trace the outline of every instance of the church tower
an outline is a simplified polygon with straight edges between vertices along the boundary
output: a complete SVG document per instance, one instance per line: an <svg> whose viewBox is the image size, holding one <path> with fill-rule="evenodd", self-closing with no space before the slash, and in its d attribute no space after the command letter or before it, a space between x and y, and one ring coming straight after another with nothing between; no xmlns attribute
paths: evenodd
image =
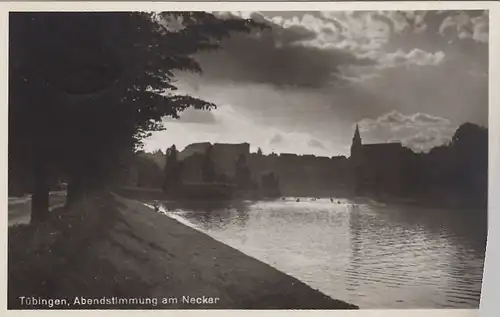
<svg viewBox="0 0 500 317"><path fill-rule="evenodd" d="M362 142L361 138L358 125L357 123L352 141L351 150L351 154L349 160L351 163L352 173L352 187L355 194L362 194L363 190L363 162Z"/></svg>
<svg viewBox="0 0 500 317"><path fill-rule="evenodd" d="M356 126L354 134L352 141L351 149L351 153L350 154L351 158L355 157L360 152L362 144L362 141L360 136L359 127L357 123Z"/></svg>

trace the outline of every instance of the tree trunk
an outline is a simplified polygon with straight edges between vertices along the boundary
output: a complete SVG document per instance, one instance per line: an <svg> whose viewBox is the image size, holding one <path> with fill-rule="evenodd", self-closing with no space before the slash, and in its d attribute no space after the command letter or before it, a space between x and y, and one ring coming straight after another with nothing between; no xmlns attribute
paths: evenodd
<svg viewBox="0 0 500 317"><path fill-rule="evenodd" d="M86 188L85 179L82 175L78 175L71 178L67 188L66 206L69 207L73 206L77 203L84 200L86 195Z"/></svg>
<svg viewBox="0 0 500 317"><path fill-rule="evenodd" d="M40 150L35 156L34 167L34 179L32 196L31 201L31 223L38 223L43 221L47 218L49 210L49 191L47 169L45 158L43 153L39 153L44 150Z"/></svg>

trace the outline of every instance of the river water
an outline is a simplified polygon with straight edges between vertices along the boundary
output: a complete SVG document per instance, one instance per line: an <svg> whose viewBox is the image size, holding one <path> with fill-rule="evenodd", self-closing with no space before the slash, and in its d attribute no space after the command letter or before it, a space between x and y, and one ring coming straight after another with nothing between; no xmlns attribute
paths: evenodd
<svg viewBox="0 0 500 317"><path fill-rule="evenodd" d="M370 201L356 202L345 199L317 199L302 198L298 203L294 197L285 200L210 204L204 203L177 206L170 203L163 204L167 214L185 224L202 231L214 238L272 266L294 277L332 297L358 305L361 309L382 308L478 308L480 296L486 240L486 211L430 209L411 206L386 205Z"/></svg>

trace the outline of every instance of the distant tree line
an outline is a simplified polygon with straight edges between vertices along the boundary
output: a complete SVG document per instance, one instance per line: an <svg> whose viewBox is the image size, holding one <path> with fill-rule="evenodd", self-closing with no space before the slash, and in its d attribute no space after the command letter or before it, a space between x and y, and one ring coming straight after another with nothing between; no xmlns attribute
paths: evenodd
<svg viewBox="0 0 500 317"><path fill-rule="evenodd" d="M400 171L401 175L396 183L386 184L391 181L385 177L383 173L378 173L377 181L372 183L370 187L364 189L366 195L401 197L409 198L420 204L437 207L472 208L486 208L487 204L488 184L488 129L471 123L463 123L455 132L449 143L435 147L426 153L415 153L407 148L407 155L402 158L404 169ZM367 168L371 169L370 162L366 162Z"/></svg>
<svg viewBox="0 0 500 317"><path fill-rule="evenodd" d="M154 157L151 153L147 153L143 151L138 151L134 156L134 160L130 166L134 168L135 186L140 187L158 188L162 185L163 181L163 170L156 162Z"/></svg>
<svg viewBox="0 0 500 317"><path fill-rule="evenodd" d="M414 185L413 192L422 199L437 204L446 199L450 199L454 203L465 207L469 206L486 207L487 203L488 185L488 129L471 123L464 123L457 129L449 144L433 148L429 153L417 155L412 181Z"/></svg>
<svg viewBox="0 0 500 317"><path fill-rule="evenodd" d="M449 143L432 149L427 153L415 153L408 149L407 163L399 184L388 188L398 189L394 192L383 192L388 195L408 197L432 206L486 207L488 188L488 129L474 124L466 123L458 128ZM235 162L234 176L217 173L211 146L201 155L200 180L209 183L214 182L231 183L243 190L258 190L270 196L289 195L317 195L324 194L331 195L353 176L349 171L348 161L345 157L337 160L326 160L310 165L301 165L304 159L299 157L291 158L281 158L277 156L264 156L260 150L249 158L255 162L248 162L245 156L239 156ZM159 172L156 168L142 169L151 176L142 178L149 179L149 183L143 182L142 186L159 187L158 175L163 175L162 188L166 191L174 191L182 185L183 162L178 160L178 150L172 145L163 157L163 170ZM149 154L150 166L155 165L154 160L158 161L158 154ZM385 188L371 188L378 193ZM261 176L257 181L256 175Z"/></svg>

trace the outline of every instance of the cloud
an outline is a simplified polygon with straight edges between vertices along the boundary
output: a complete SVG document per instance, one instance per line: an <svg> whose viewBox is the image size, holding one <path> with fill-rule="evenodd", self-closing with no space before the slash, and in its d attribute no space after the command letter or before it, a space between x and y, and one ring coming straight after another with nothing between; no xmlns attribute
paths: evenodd
<svg viewBox="0 0 500 317"><path fill-rule="evenodd" d="M197 57L201 64L205 75L220 80L259 83L266 83L281 87L285 86L320 87L334 83L341 79L339 67L345 65L370 65L374 63L370 58L358 57L346 48L338 47L322 47L304 44L315 39L320 34L327 36L335 33L333 24L316 25L317 19L306 14L300 21L296 18L288 19L268 19L256 12L248 14L241 13L240 16L249 16L258 21L263 20L271 28L263 31L254 31L249 34L240 33L232 35L230 39L221 42L221 49L215 52L201 52Z"/></svg>
<svg viewBox="0 0 500 317"><path fill-rule="evenodd" d="M375 129L381 127L385 127L389 128L393 130L397 130L403 128L413 128L422 126L437 125L450 125L450 120L443 118L424 113L416 113L409 115L405 115L395 110L382 115L375 119L365 118L358 122L361 130L367 132Z"/></svg>
<svg viewBox="0 0 500 317"><path fill-rule="evenodd" d="M386 24L390 30L390 35L402 35L407 36L423 34L429 36L440 35L447 40L472 38L477 41L484 42L480 35L478 38L473 36L475 27L487 32L487 28L485 28L485 24L487 24L488 10L428 10L426 11L370 11L365 13L367 21L378 21Z"/></svg>
<svg viewBox="0 0 500 317"><path fill-rule="evenodd" d="M449 39L455 40L458 39L472 39L478 42L484 43L488 43L488 11L465 11L450 15L449 15L443 20L439 28L439 34Z"/></svg>
<svg viewBox="0 0 500 317"><path fill-rule="evenodd" d="M278 144L282 142L283 140L283 138L281 134L277 133L271 138L272 139L268 142L271 144Z"/></svg>
<svg viewBox="0 0 500 317"><path fill-rule="evenodd" d="M333 156L346 154L348 149L341 146L335 146L328 140L321 140L308 133L290 132L281 130L275 134L273 138L278 135L279 142L269 142L269 144L265 144L261 147L265 153L269 153L273 152L278 153L286 153L309 154L320 156Z"/></svg>
<svg viewBox="0 0 500 317"><path fill-rule="evenodd" d="M378 47L386 43L391 35L396 32L400 32L404 26L405 21L392 12L376 11L331 11L329 12L322 12L322 17L328 21L334 23L340 31L341 39L350 41L351 47L356 50L363 50L363 48Z"/></svg>
<svg viewBox="0 0 500 317"><path fill-rule="evenodd" d="M216 120L214 124L187 124L178 120L165 120L166 131L155 132L152 136L144 141L146 150L151 151L157 149L164 149L174 144L180 149L192 143L200 142L223 143L239 143L246 142L250 143L252 151L256 151L259 146L264 153L286 153L309 154L324 156L331 156L343 154L343 147L335 147L327 140L321 140L309 133L303 132L290 131L273 126L264 126L257 123L250 117L236 110L230 105L224 104L219 106L216 110L211 111L215 117ZM317 139L318 143L324 144L322 148L310 143L311 139Z"/></svg>
<svg viewBox="0 0 500 317"><path fill-rule="evenodd" d="M188 123L211 124L212 124L216 123L216 119L212 111L200 110L192 108L188 108L180 114L180 118L176 120L178 121Z"/></svg>
<svg viewBox="0 0 500 317"><path fill-rule="evenodd" d="M445 60L438 65L432 66L385 67L376 72L376 77L369 78L371 70L356 69L352 68L343 71L353 78L363 78L356 83L357 91L362 90L368 91L374 95L373 102L366 104L361 114L372 119L381 114L394 110L407 114L417 112L427 113L446 118L457 124L468 121L480 124L488 124L488 91L487 60L482 58L483 54L471 52L467 54L456 51L448 51Z"/></svg>
<svg viewBox="0 0 500 317"><path fill-rule="evenodd" d="M309 139L308 145L312 147L322 149L326 149L323 143L320 141L316 139L311 139L310 141Z"/></svg>
<svg viewBox="0 0 500 317"><path fill-rule="evenodd" d="M222 50L215 54L200 53L200 60L206 75L220 80L272 84L277 86L322 87L337 83L356 82L365 80L368 76L375 77L379 68L411 66L437 66L444 62L448 54L443 47L449 39L443 35L451 29L457 34L454 38L461 39L470 38L485 43L488 34L487 11L448 11L337 11L288 14L284 17L264 12L222 12L218 15L228 18L249 18L268 25L270 29L263 31L256 31L249 34L234 34L230 39L223 41ZM358 77L344 74L344 69L362 67L364 74ZM434 45L419 46L434 41Z"/></svg>
<svg viewBox="0 0 500 317"><path fill-rule="evenodd" d="M473 31L472 38L477 41L480 42L484 43L488 43L489 39L489 30L488 11L483 11L485 12L481 15L471 19L471 21L473 25Z"/></svg>
<svg viewBox="0 0 500 317"><path fill-rule="evenodd" d="M447 119L423 113L417 113L411 116L412 120L414 123L427 124L448 124L451 122Z"/></svg>
<svg viewBox="0 0 500 317"><path fill-rule="evenodd" d="M350 83L356 83L363 82L374 79L379 79L385 75L382 71L391 69L402 70L401 75L408 71L419 70L425 68L441 66L447 61L446 54L441 50L433 52L428 52L417 48L405 51L402 48L392 52L387 52L380 50L373 50L361 55L377 62L373 65L355 65L341 66L340 69L345 79Z"/></svg>
<svg viewBox="0 0 500 317"><path fill-rule="evenodd" d="M397 111L392 111L373 119L366 118L358 122L363 139L371 143L386 142L388 141L393 142L397 141L417 152L426 151L433 147L443 144L450 140L455 130L455 128L448 119L424 113L416 113L409 115L405 115Z"/></svg>
<svg viewBox="0 0 500 317"><path fill-rule="evenodd" d="M224 42L222 49L199 55L204 74L191 77L189 91L184 92L221 105L232 105L238 114L233 114L224 106L213 112L217 121L212 124L186 124L186 128L180 128L181 120L166 128L179 140L236 142L245 141L261 146L264 151L325 153L321 149L310 145L310 139L317 138L332 155L345 146L349 147L352 136L351 125L362 118L363 141L383 142L393 139L401 141L415 136L426 129L436 127L446 137L451 128L467 121L482 124L488 123L488 44L479 38L488 39L487 12L466 13L470 16L470 38L439 34L439 30L446 17L461 14L453 11L381 12L297 12L245 12L246 16L264 21L273 27L270 31L236 34ZM268 142L278 132L282 137L282 142L272 145ZM396 110L399 114L387 115L386 122L378 117ZM179 84L187 77L178 76ZM231 17L237 13L226 13Z"/></svg>
<svg viewBox="0 0 500 317"><path fill-rule="evenodd" d="M283 23L283 26L291 25L295 26L299 25L317 34L314 38L300 42L299 44L309 47L316 47L322 49L344 50L349 52L360 59L365 58L366 53L380 49L387 42L393 31L394 25L388 24L386 18L376 12L366 12L358 11L348 12L345 11L341 12L321 12L318 17L311 15L304 15L302 19L295 19L289 23Z"/></svg>
<svg viewBox="0 0 500 317"><path fill-rule="evenodd" d="M427 152L434 147L435 147L449 143L451 140L451 135L445 135L442 130L435 128L432 128L421 131L414 135L406 138L402 140L402 144L407 147L417 152Z"/></svg>
<svg viewBox="0 0 500 317"><path fill-rule="evenodd" d="M431 66L435 66L440 64L445 59L445 55L443 51L439 51L434 53L430 52L426 52L420 49L415 49L407 53L402 50L398 50L392 53L385 54L378 59L382 67L393 67L405 65Z"/></svg>
<svg viewBox="0 0 500 317"><path fill-rule="evenodd" d="M485 19L487 16L487 11L455 11L451 10L437 11L405 11L394 10L390 11L344 11L322 12L322 17L327 20L333 22L340 27L342 38L348 42L351 49L362 55L367 53L379 51L392 51L386 49L391 46L393 38L405 43L405 39L424 37L438 39L443 43L450 38L443 40L442 36L438 37L439 34L443 35L444 29L455 28L460 25L459 29L463 32L465 28L461 25L470 24L476 24L484 29ZM411 40L406 42L411 44Z"/></svg>

